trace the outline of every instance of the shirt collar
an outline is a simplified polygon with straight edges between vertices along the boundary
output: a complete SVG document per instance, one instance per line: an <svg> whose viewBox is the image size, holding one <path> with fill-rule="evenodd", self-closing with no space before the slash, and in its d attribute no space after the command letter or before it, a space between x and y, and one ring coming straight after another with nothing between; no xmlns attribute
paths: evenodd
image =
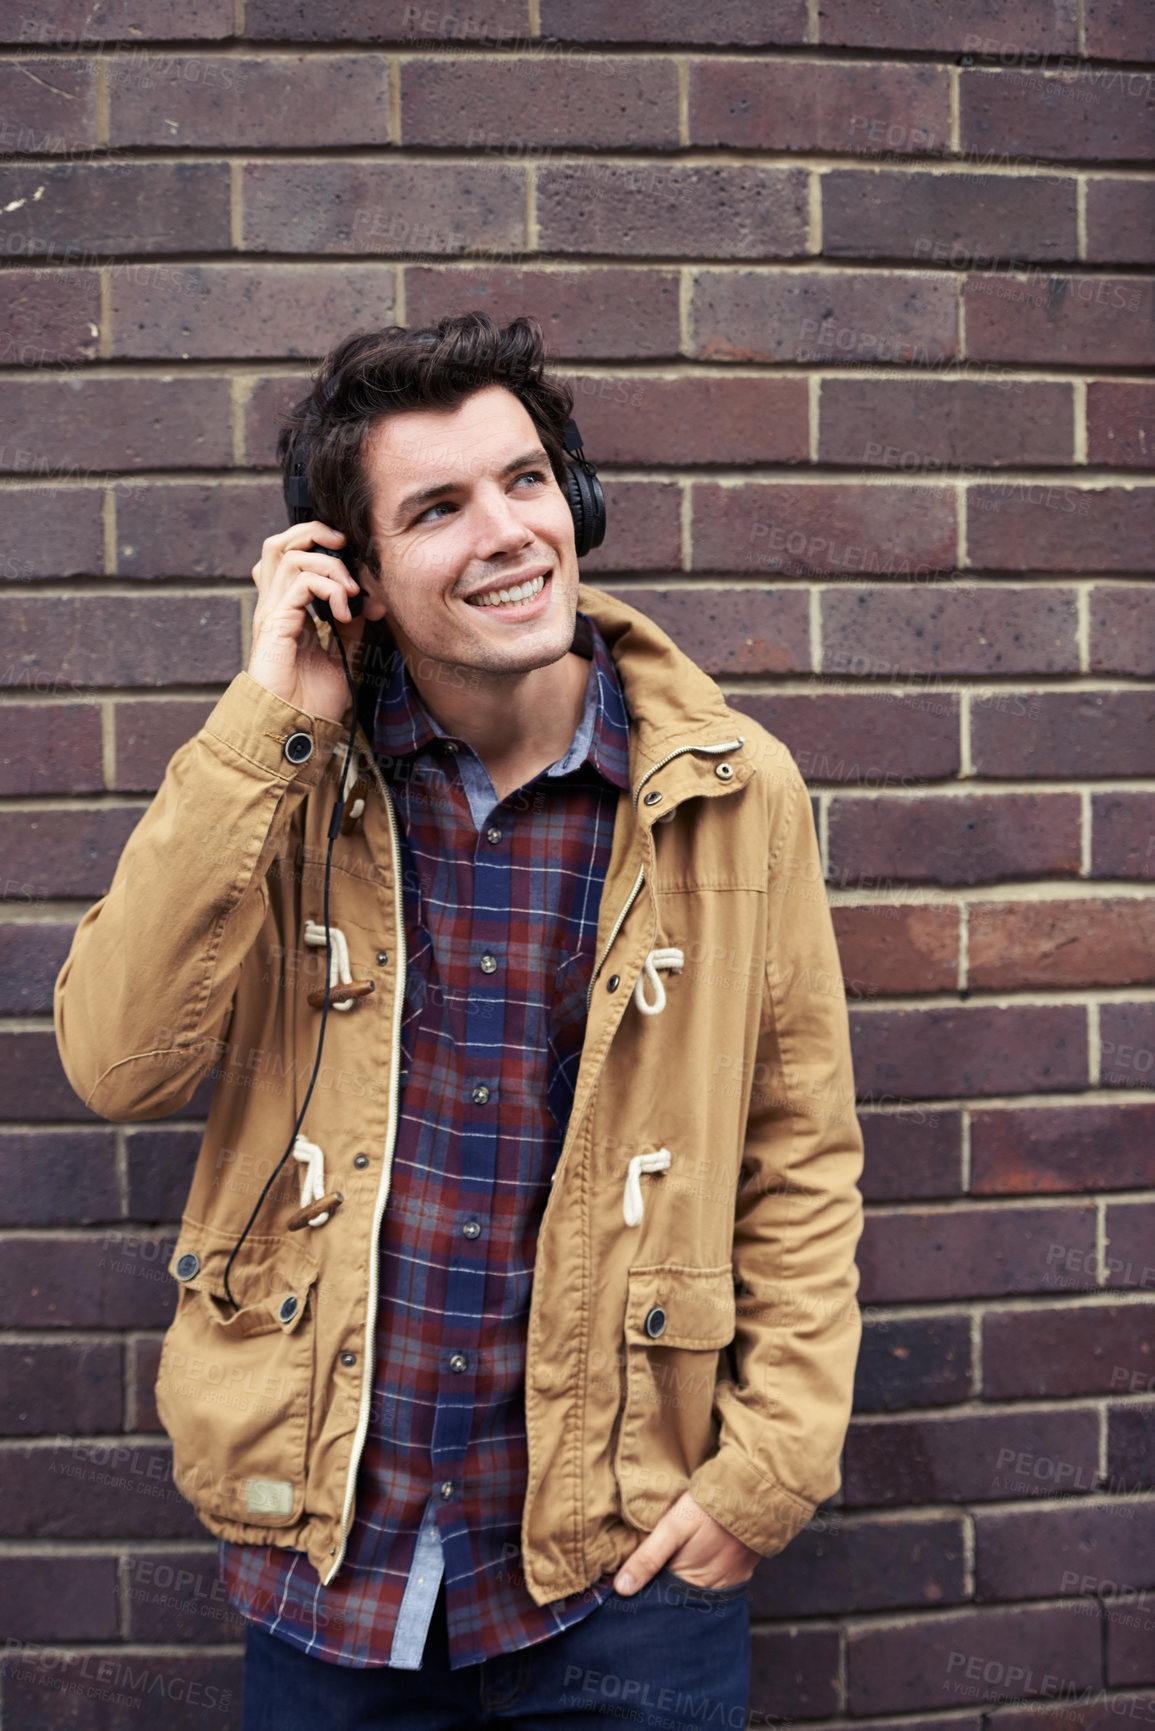
<svg viewBox="0 0 1155 1731"><path fill-rule="evenodd" d="M601 633L588 615L578 612L574 648L589 654L590 666L582 714L569 747L544 773L554 777L574 772L588 760L606 780L624 791L629 788L629 717L615 664ZM401 656L397 653L379 692L371 733L374 750L379 757L395 758L416 753L435 740L450 737L425 708Z"/></svg>

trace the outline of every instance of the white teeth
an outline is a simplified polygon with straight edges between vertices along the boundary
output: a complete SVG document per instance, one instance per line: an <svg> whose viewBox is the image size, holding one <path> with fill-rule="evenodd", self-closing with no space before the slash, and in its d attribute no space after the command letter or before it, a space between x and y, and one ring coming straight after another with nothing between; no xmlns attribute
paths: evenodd
<svg viewBox="0 0 1155 1731"><path fill-rule="evenodd" d="M519 602L531 598L540 592L544 585L545 576L543 575L508 589L488 592L480 597L470 599L472 605L483 607L500 605Z"/></svg>

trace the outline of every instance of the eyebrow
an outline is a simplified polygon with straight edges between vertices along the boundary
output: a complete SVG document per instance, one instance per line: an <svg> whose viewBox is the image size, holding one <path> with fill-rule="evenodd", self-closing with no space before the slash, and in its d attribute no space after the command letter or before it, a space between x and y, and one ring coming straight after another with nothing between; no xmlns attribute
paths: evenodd
<svg viewBox="0 0 1155 1731"><path fill-rule="evenodd" d="M408 494L401 501L396 509L394 520L398 522L407 520L413 511L459 491L465 483L457 481L444 481ZM544 448L539 446L510 460L500 471L499 478L503 479L520 469L533 465L549 465L549 457Z"/></svg>

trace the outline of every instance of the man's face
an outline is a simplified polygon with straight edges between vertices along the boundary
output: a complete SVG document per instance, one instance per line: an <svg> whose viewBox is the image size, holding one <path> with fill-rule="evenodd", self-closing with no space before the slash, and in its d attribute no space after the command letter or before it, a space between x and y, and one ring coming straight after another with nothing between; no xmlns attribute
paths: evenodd
<svg viewBox="0 0 1155 1731"><path fill-rule="evenodd" d="M495 674L517 674L554 663L569 651L574 634L579 580L571 515L530 416L520 402L503 387L487 387L452 410L408 410L385 418L366 440L365 460L372 493L371 518L382 576L367 579L366 617L386 617L402 653ZM497 590L528 585L529 598L497 605Z"/></svg>

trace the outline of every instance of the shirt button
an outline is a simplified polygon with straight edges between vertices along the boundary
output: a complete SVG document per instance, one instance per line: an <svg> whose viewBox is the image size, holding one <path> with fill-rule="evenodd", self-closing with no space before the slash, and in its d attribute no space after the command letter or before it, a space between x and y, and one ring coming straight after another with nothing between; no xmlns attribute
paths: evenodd
<svg viewBox="0 0 1155 1731"><path fill-rule="evenodd" d="M491 826L487 828L486 837L489 843L496 846L502 840L502 830L496 826Z"/></svg>
<svg viewBox="0 0 1155 1731"><path fill-rule="evenodd" d="M651 1308L645 1317L643 1325L644 1331L649 1338L657 1338L664 1332L666 1325L666 1314L663 1308L656 1306Z"/></svg>
<svg viewBox="0 0 1155 1731"><path fill-rule="evenodd" d="M351 1351L345 1351L340 1356L340 1362L345 1368L350 1368L356 1365L357 1361L357 1355Z"/></svg>
<svg viewBox="0 0 1155 1731"><path fill-rule="evenodd" d="M448 1500L454 1495L454 1486L453 1481L448 1480L441 1482L440 1489L440 1495L443 1500Z"/></svg>
<svg viewBox="0 0 1155 1731"><path fill-rule="evenodd" d="M611 993L616 990L620 982L620 977L616 974L612 974L607 981L607 991Z"/></svg>
<svg viewBox="0 0 1155 1731"><path fill-rule="evenodd" d="M451 1370L457 1373L463 1373L468 1367L468 1361L466 1355L461 1352L455 1352L450 1358L449 1363Z"/></svg>
<svg viewBox="0 0 1155 1731"><path fill-rule="evenodd" d="M495 972L498 966L497 960L491 953L485 953L480 960L480 967L483 972L487 974L491 974Z"/></svg>
<svg viewBox="0 0 1155 1731"><path fill-rule="evenodd" d="M481 1227L478 1221L472 1219L466 1221L462 1227L463 1235L468 1239L473 1240L479 1237L481 1231Z"/></svg>
<svg viewBox="0 0 1155 1731"><path fill-rule="evenodd" d="M283 756L293 765L303 764L312 754L314 747L312 738L307 732L295 731L286 738L283 747Z"/></svg>
<svg viewBox="0 0 1155 1731"><path fill-rule="evenodd" d="M474 1103L480 1105L486 1104L490 1098L490 1089L484 1085L477 1085L472 1091L471 1097Z"/></svg>
<svg viewBox="0 0 1155 1731"><path fill-rule="evenodd" d="M444 743L445 745L445 749L450 752L457 752L459 748L457 742L451 739L446 739Z"/></svg>

